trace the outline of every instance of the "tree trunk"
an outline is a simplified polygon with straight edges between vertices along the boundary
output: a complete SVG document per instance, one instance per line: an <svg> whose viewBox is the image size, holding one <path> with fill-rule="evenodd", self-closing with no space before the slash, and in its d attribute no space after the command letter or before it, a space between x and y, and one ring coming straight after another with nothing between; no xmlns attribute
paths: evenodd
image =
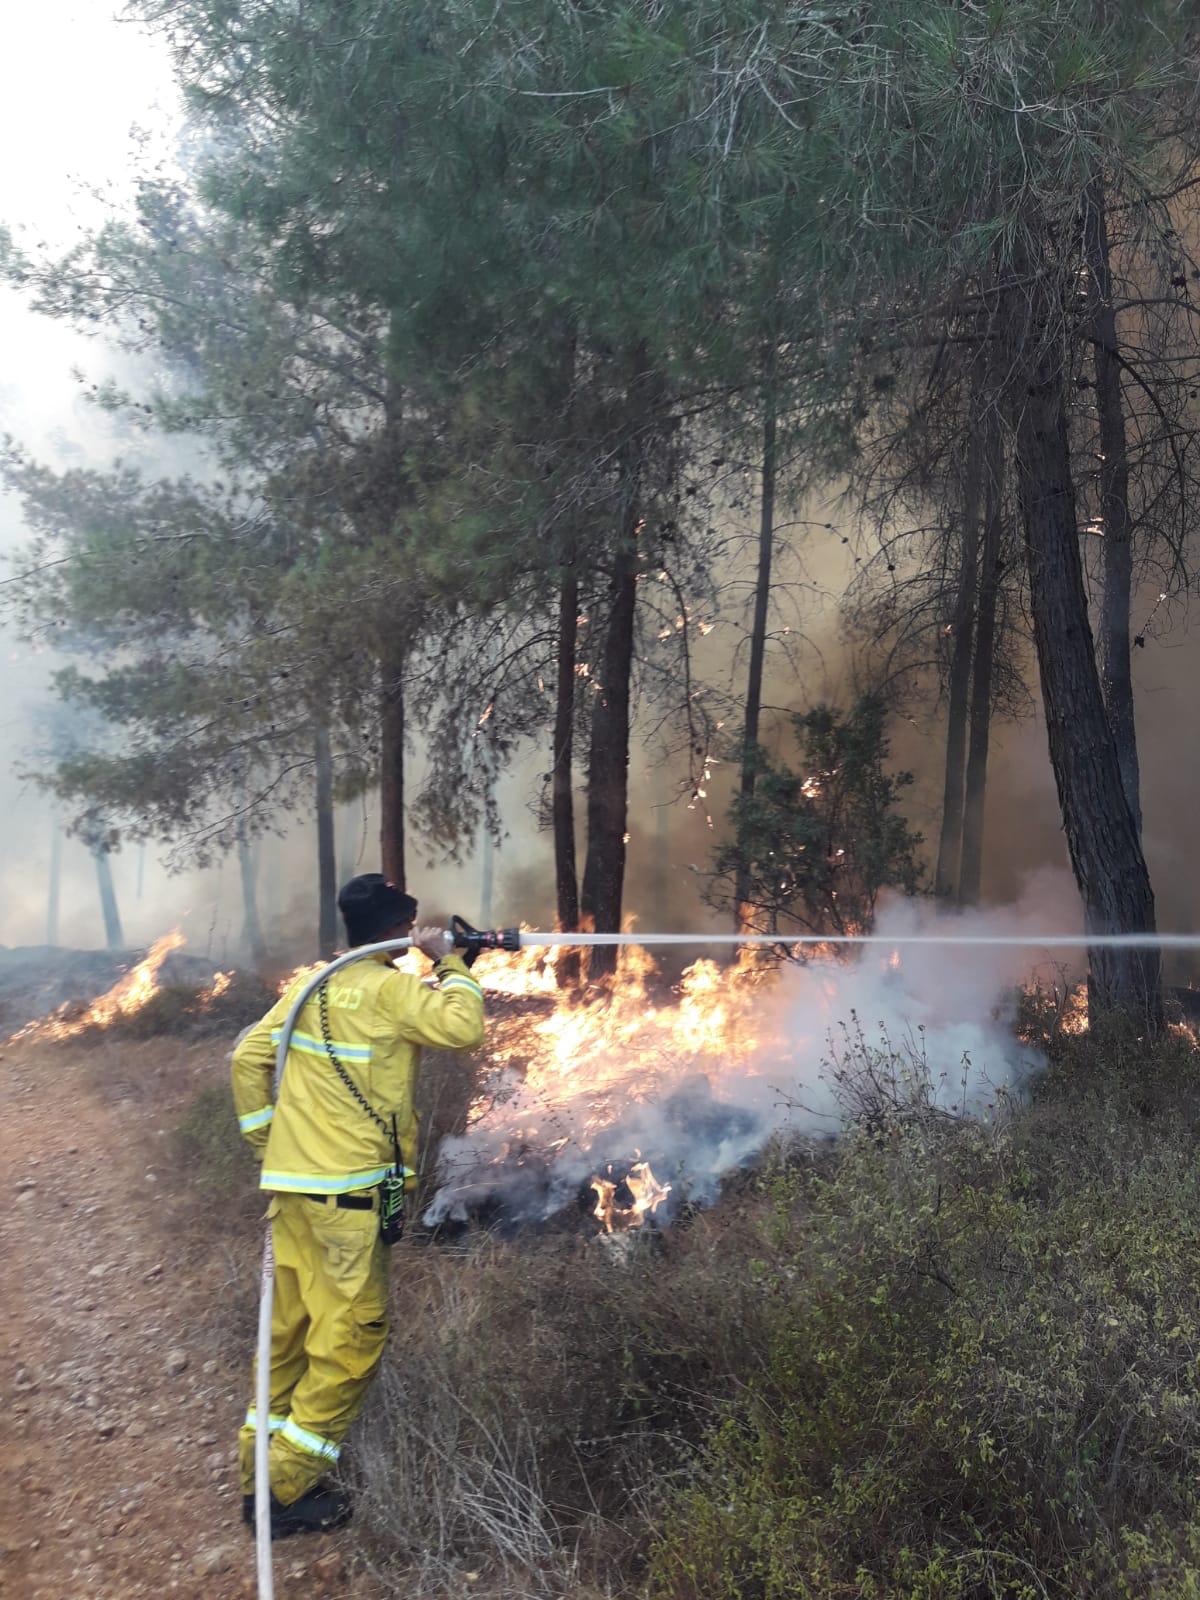
<svg viewBox="0 0 1200 1600"><path fill-rule="evenodd" d="M984 527L976 618L970 714L970 737L967 758L958 895L961 906L976 905L980 898L996 621L1002 550L1004 466L1003 437L998 419L993 418L988 426Z"/></svg>
<svg viewBox="0 0 1200 1600"><path fill-rule="evenodd" d="M1018 328L1012 368L1018 382L1017 481L1029 572L1031 605L1049 747L1071 861L1085 910L1089 933L1150 932L1155 928L1154 899L1140 841L1123 789L1117 749L1106 714L1094 650L1082 569L1068 441L1061 348L1045 332L1060 318L1060 309L1034 288L1025 326ZM1152 1031L1162 1023L1161 965L1157 951L1093 949L1089 953L1089 1003L1093 1014L1124 1012Z"/></svg>
<svg viewBox="0 0 1200 1600"><path fill-rule="evenodd" d="M314 734L314 747L319 898L318 951L323 960L331 959L337 944L337 892L333 792L333 766L328 728L318 724Z"/></svg>
<svg viewBox="0 0 1200 1600"><path fill-rule="evenodd" d="M255 966L261 965L265 958L266 950L262 932L257 900L256 877L257 865L254 848L247 835L244 819L240 819L238 825L237 838L237 850L243 906L243 944Z"/></svg>
<svg viewBox="0 0 1200 1600"><path fill-rule="evenodd" d="M941 828L935 874L935 895L947 899L954 895L959 875L962 838L967 725L977 584L981 463L977 428L972 427L965 468L959 575L952 622L953 642L949 673L947 731Z"/></svg>
<svg viewBox="0 0 1200 1600"><path fill-rule="evenodd" d="M612 558L607 623L592 716L587 788L588 839L580 910L596 932L620 931L626 851L631 684L640 550L642 479L649 447L646 433L650 386L643 344L634 349L626 415L627 434L620 451L620 527ZM588 974L591 979L614 973L618 959L616 947L596 947L589 952Z"/></svg>
<svg viewBox="0 0 1200 1600"><path fill-rule="evenodd" d="M49 869L46 939L48 945L57 947L59 940L59 918L62 850L62 832L56 815L52 820L51 851Z"/></svg>
<svg viewBox="0 0 1200 1600"><path fill-rule="evenodd" d="M575 708L578 623L578 576L573 553L569 553L564 565L560 585L557 638L557 670L552 772L551 776L552 818L556 891L556 923L559 931L576 931L579 926L579 891L576 857L573 783L573 743ZM570 977L578 978L577 957Z"/></svg>
<svg viewBox="0 0 1200 1600"><path fill-rule="evenodd" d="M764 403L759 545L743 735L740 795L744 801L752 798L756 785L759 731L766 637L771 584L775 522L777 427L774 395L768 387ZM749 865L739 856L735 885L735 910L738 932L751 931L748 902L750 887Z"/></svg>
<svg viewBox="0 0 1200 1600"><path fill-rule="evenodd" d="M493 921L493 905L495 865L495 846L490 826L485 816L481 829L481 845L482 861L480 898L480 926L485 929L490 928Z"/></svg>
<svg viewBox="0 0 1200 1600"><path fill-rule="evenodd" d="M381 698L380 819L381 871L400 892L406 891L405 808L405 685L406 653L393 634L385 638L380 660ZM394 312L390 320L385 359L384 442L383 478L380 486L382 531L390 533L411 495L404 466L404 394L401 382L403 362L398 316Z"/></svg>
<svg viewBox="0 0 1200 1600"><path fill-rule="evenodd" d="M362 829L360 823L353 810L348 807L343 811L340 828L340 848L338 852L339 876L343 881L356 874L358 861L362 846Z"/></svg>
<svg viewBox="0 0 1200 1600"><path fill-rule="evenodd" d="M1099 180L1090 187L1085 225L1093 307L1092 332L1100 446L1100 506L1103 529L1103 588L1099 624L1099 649L1105 706L1117 749L1124 792L1139 836L1141 832L1140 782L1131 671L1130 616L1132 593L1132 523L1129 506L1129 469L1116 320L1114 308L1104 186Z"/></svg>
<svg viewBox="0 0 1200 1600"><path fill-rule="evenodd" d="M93 851L105 931L106 945L109 950L121 950L124 946L123 932L114 888L109 851L104 846L98 846Z"/></svg>
<svg viewBox="0 0 1200 1600"><path fill-rule="evenodd" d="M385 657L381 665L381 759L380 766L381 858L383 875L403 893L406 887L405 846L405 744L404 655L397 649Z"/></svg>
<svg viewBox="0 0 1200 1600"><path fill-rule="evenodd" d="M589 757L587 807L588 839L582 890L582 912L596 932L620 931L626 850L630 696L636 605L638 512L631 507L621 545L614 553L609 612L592 719ZM596 947L590 951L588 969L592 978L615 971L616 947Z"/></svg>

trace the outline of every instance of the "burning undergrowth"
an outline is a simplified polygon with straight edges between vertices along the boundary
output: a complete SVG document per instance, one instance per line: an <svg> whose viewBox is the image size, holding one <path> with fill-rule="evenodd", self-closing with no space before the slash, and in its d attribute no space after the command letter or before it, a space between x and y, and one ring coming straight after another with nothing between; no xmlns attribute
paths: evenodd
<svg viewBox="0 0 1200 1600"><path fill-rule="evenodd" d="M838 1133L844 1114L839 1080L847 1053L856 1056L856 1077L875 1063L895 1094L917 1093L949 1114L981 1112L1040 1067L1041 1053L1014 1033L1019 983L1032 960L1028 953L970 949L947 947L870 951L851 961L778 962L749 951L733 966L702 959L687 968L677 986L666 985L646 951L625 949L612 987L576 995L557 991L553 950L483 958L476 970L493 995L484 1079L465 1132L444 1139L439 1154L439 1187L424 1216L428 1226L479 1219L524 1226L590 1210L610 1232L668 1220L683 1205L711 1204L726 1176L753 1163L775 1138L826 1139ZM890 938L929 929L932 913L900 904L882 918L879 930ZM949 924L958 933L982 931L987 918ZM909 1085L896 1081L896 1061L908 1061Z"/></svg>
<svg viewBox="0 0 1200 1600"><path fill-rule="evenodd" d="M63 1042L105 1031L127 1037L146 1038L161 1034L192 1036L228 1033L258 1018L275 997L253 974L215 970L208 961L181 953L186 939L177 929L160 937L140 960L134 961L96 998L64 1000L48 1014L30 1021L10 1036L9 1042Z"/></svg>

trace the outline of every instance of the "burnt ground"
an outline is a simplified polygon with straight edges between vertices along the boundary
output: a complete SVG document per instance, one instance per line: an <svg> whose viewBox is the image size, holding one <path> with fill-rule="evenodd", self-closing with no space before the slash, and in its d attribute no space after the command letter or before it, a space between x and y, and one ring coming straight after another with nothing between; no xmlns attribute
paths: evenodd
<svg viewBox="0 0 1200 1600"><path fill-rule="evenodd" d="M241 1522L235 1460L236 1432L245 1408L256 1296L260 1201L247 1178L202 1194L178 1176L176 1125L201 1088L224 1082L226 1041L125 1040L105 1035L67 1045L9 1045L0 1049L0 1404L5 1421L5 1492L0 1501L0 1594L13 1600L61 1600L66 1595L118 1600L167 1595L226 1600L255 1593L253 1541ZM380 1592L356 1567L351 1532L292 1541L276 1545L276 1585L286 1595L371 1600Z"/></svg>

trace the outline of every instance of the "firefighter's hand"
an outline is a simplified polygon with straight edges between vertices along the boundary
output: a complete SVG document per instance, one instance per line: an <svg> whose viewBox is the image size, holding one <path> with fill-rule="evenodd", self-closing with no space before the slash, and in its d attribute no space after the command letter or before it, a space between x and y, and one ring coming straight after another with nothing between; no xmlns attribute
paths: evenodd
<svg viewBox="0 0 1200 1600"><path fill-rule="evenodd" d="M414 927L411 936L413 946L418 949L436 964L448 955L452 948L450 936L444 928L432 927Z"/></svg>

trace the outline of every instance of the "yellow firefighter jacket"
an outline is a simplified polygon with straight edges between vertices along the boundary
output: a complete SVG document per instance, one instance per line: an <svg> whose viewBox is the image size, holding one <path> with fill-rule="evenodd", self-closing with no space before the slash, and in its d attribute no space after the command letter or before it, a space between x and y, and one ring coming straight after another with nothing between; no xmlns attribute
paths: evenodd
<svg viewBox="0 0 1200 1600"><path fill-rule="evenodd" d="M292 1036L277 1106L271 1103L275 1055L289 1008L305 979L300 976L235 1049L232 1066L233 1092L241 1131L262 1158L261 1188L276 1191L340 1193L375 1185L395 1163L391 1141L352 1096L330 1062L324 1046L317 993L303 1005ZM437 964L438 989L392 967L385 951L341 968L328 982L328 1015L332 1045L347 1074L390 1130L393 1115L407 1175L415 1173L417 1142L414 1084L422 1045L451 1050L475 1049L483 1040L483 992L459 956L450 955Z"/></svg>

